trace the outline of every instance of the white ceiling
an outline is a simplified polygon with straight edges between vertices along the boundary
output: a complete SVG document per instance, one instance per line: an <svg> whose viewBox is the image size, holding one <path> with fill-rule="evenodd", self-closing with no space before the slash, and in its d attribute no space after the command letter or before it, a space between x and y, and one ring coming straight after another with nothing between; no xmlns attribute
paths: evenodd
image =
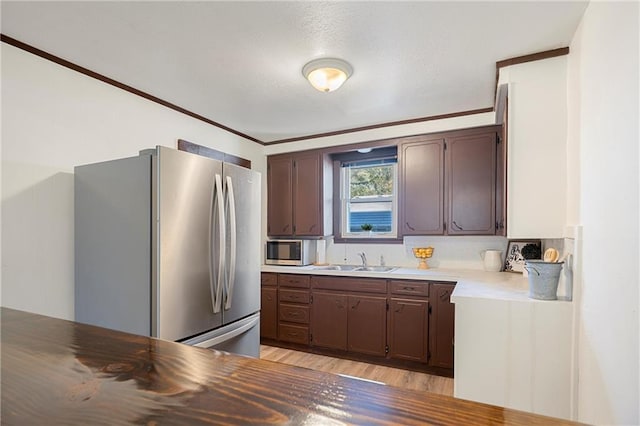
<svg viewBox="0 0 640 426"><path fill-rule="evenodd" d="M492 107L494 100L496 61L568 46L586 7L586 2L539 1L535 2L302 2L181 2L10 2L2 1L2 33L8 36L177 105L264 142L449 113ZM339 57L351 63L355 72L340 90L328 94L315 91L300 73L306 61L321 57Z"/></svg>

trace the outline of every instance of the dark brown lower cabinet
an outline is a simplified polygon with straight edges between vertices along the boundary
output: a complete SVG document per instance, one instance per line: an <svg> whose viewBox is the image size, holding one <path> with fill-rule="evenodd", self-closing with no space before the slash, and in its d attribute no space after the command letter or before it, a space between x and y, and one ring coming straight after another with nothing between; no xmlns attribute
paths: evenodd
<svg viewBox="0 0 640 426"><path fill-rule="evenodd" d="M309 288L310 278L308 275L292 274L277 274L278 294L278 340L285 342L308 345L309 343Z"/></svg>
<svg viewBox="0 0 640 426"><path fill-rule="evenodd" d="M278 320L277 311L278 300L277 299L277 287L261 287L261 301L260 324L260 331L261 337L269 339L277 339Z"/></svg>
<svg viewBox="0 0 640 426"><path fill-rule="evenodd" d="M315 275L262 273L261 337L268 339L267 344L281 343L285 347L289 347L353 359L412 369L452 377L454 358L454 305L449 301L456 283L414 280L365 278Z"/></svg>
<svg viewBox="0 0 640 426"><path fill-rule="evenodd" d="M313 294L311 314L311 342L313 346L343 350L347 350L347 310L348 298L346 294L327 291L314 291Z"/></svg>
<svg viewBox="0 0 640 426"><path fill-rule="evenodd" d="M430 303L433 305L430 313L430 339L429 346L430 354L429 365L434 367L449 368L453 368L454 362L454 327L455 315L454 304L450 302L450 298L455 286L452 284L440 284L432 283L430 291Z"/></svg>
<svg viewBox="0 0 640 426"><path fill-rule="evenodd" d="M309 330L308 326L280 323L278 335L279 335L279 340L292 343L309 345Z"/></svg>
<svg viewBox="0 0 640 426"><path fill-rule="evenodd" d="M388 336L389 354L391 358L422 362L427 362L428 351L427 347L428 343L428 300L421 300L391 298L389 306L389 332Z"/></svg>
<svg viewBox="0 0 640 426"><path fill-rule="evenodd" d="M348 329L347 338L349 351L365 354L379 356L385 356L386 352L386 305L387 301L386 297L377 296L355 295L348 295Z"/></svg>

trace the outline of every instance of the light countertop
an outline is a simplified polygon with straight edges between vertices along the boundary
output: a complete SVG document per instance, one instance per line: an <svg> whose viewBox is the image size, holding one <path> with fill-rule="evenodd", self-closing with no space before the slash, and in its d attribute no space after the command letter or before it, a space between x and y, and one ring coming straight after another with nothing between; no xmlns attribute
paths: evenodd
<svg viewBox="0 0 640 426"><path fill-rule="evenodd" d="M435 268L426 270L420 270L416 268L404 267L399 267L389 272L355 271L324 270L312 265L299 267L289 266L263 265L262 272L286 273L314 275L344 276L395 279L424 280L456 283L456 287L450 300L455 303L471 299L484 299L527 302L536 303L568 303L560 297L558 301L543 301L528 298L528 279L519 273L501 272L488 272L480 270Z"/></svg>

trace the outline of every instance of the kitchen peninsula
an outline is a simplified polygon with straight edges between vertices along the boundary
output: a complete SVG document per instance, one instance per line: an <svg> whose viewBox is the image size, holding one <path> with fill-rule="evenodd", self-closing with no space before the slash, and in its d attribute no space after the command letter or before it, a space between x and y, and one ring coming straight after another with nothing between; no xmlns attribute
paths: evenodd
<svg viewBox="0 0 640 426"><path fill-rule="evenodd" d="M423 392L406 390L286 365L129 334L9 309L2 307L2 424L165 424L471 424L514 424L531 425L572 424L566 421Z"/></svg>

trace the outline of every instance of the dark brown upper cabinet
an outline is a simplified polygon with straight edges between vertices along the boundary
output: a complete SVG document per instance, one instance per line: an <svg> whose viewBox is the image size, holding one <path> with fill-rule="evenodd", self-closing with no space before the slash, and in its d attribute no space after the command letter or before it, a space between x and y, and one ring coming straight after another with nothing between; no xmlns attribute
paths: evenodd
<svg viewBox="0 0 640 426"><path fill-rule="evenodd" d="M445 163L447 189L448 235L494 235L496 231L496 159L497 132L492 131L471 135L446 138Z"/></svg>
<svg viewBox="0 0 640 426"><path fill-rule="evenodd" d="M281 237L300 236L323 236L322 208L323 180L323 166L321 153L316 152L303 153L269 156L267 160L268 209L268 235Z"/></svg>
<svg viewBox="0 0 640 426"><path fill-rule="evenodd" d="M268 157L267 175L268 189L268 235L293 235L293 160L291 156L279 156L277 157Z"/></svg>
<svg viewBox="0 0 640 426"><path fill-rule="evenodd" d="M399 147L400 181L400 219L399 228L402 235L503 235L505 219L504 198L504 155L506 151L499 143L500 125L410 137L400 139Z"/></svg>
<svg viewBox="0 0 640 426"><path fill-rule="evenodd" d="M402 235L443 235L444 229L444 138L431 139L427 137L418 137L416 138L406 138L400 145L400 183L400 217L399 230Z"/></svg>
<svg viewBox="0 0 640 426"><path fill-rule="evenodd" d="M378 142L397 145L398 161L398 241L403 235L505 235L506 223L506 144L500 136L504 134L504 126L495 125L399 138ZM340 182L333 182L334 174L329 151L314 150L276 155L267 157L268 217L268 236L273 237L318 237L334 231L333 222L340 223L340 214L332 214L331 197L339 199L339 189L333 190Z"/></svg>

